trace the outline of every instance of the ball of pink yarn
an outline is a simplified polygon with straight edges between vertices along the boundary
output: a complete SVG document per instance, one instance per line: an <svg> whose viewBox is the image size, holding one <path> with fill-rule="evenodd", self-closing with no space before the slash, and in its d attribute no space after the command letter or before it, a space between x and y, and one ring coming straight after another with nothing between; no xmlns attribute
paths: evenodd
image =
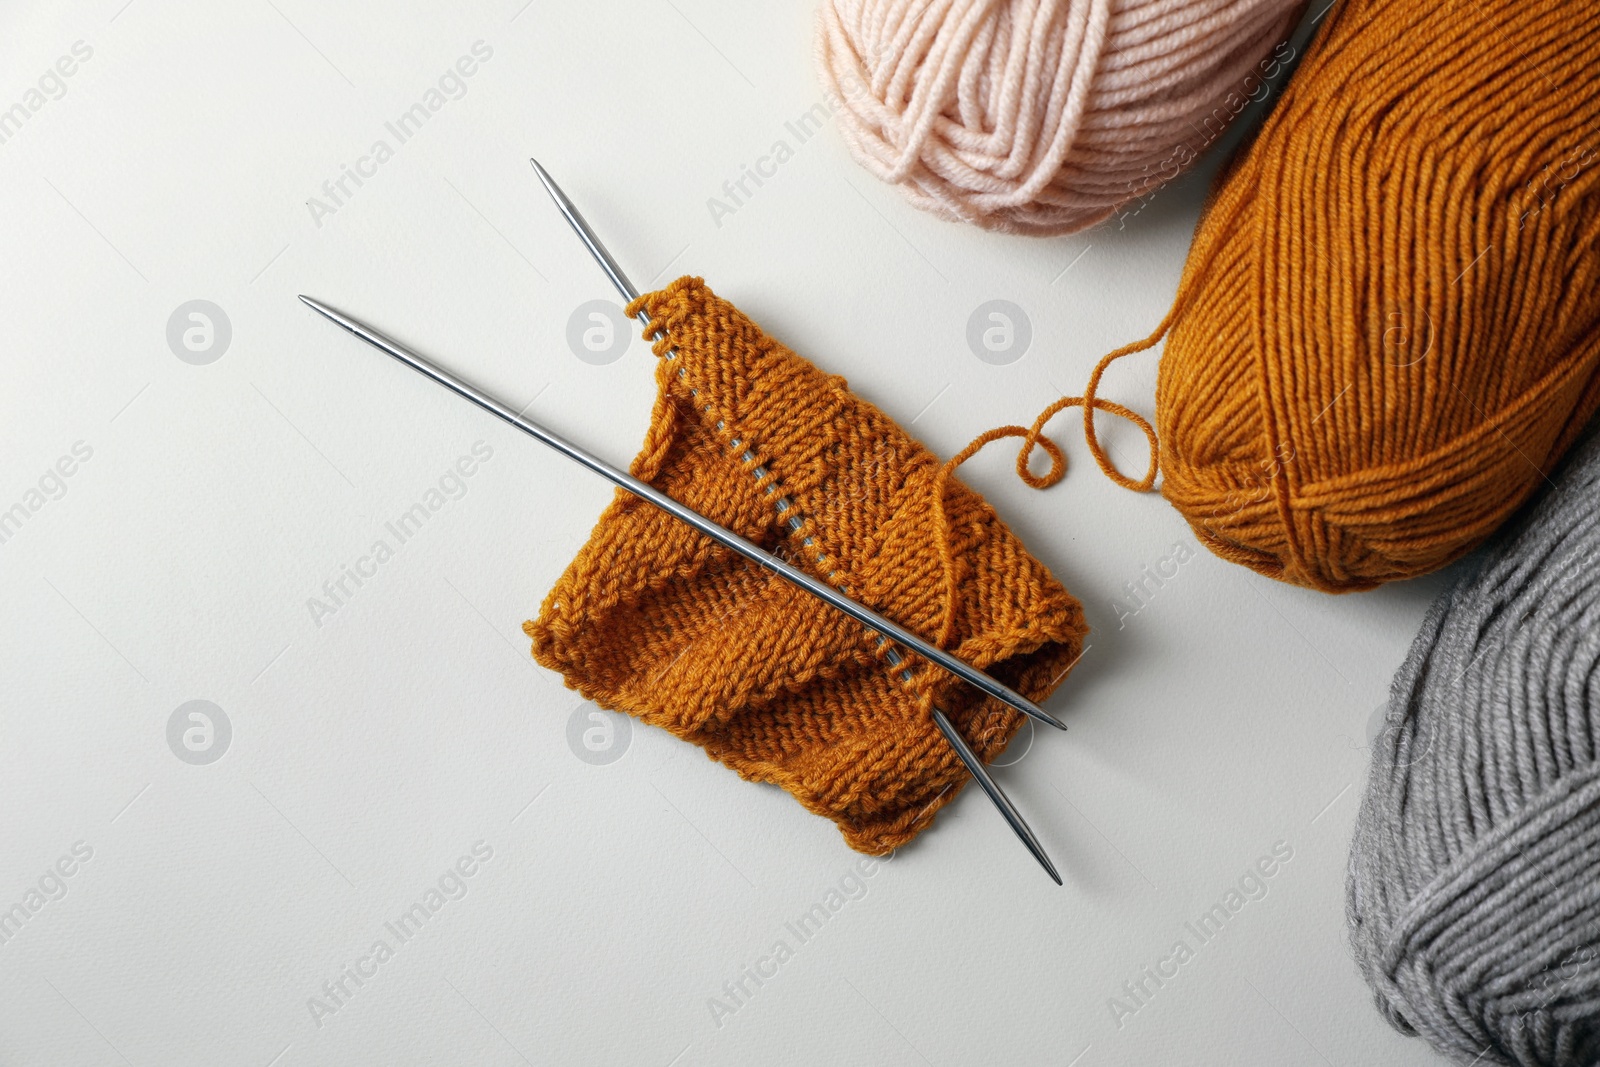
<svg viewBox="0 0 1600 1067"><path fill-rule="evenodd" d="M948 218L1012 233L1057 234L1083 230L1172 177L1199 156L1251 97L1266 93L1265 81L1293 55L1286 41L1304 4L1298 0L820 0L817 49L823 83L837 98L840 130L856 160L885 181L899 185L914 204Z"/></svg>

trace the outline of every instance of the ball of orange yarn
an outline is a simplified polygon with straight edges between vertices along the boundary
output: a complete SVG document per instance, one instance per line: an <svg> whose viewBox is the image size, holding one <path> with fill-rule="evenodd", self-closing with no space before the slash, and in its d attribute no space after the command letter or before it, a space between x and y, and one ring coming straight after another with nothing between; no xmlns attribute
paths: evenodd
<svg viewBox="0 0 1600 1067"><path fill-rule="evenodd" d="M1432 571L1466 553L1521 506L1581 431L1600 395L1600 5L1562 0L1459 5L1445 13L1434 0L1347 0L1338 4L1260 135L1220 183L1201 221L1172 312L1156 397L1164 493L1215 553L1285 581L1330 591L1355 590Z"/></svg>
<svg viewBox="0 0 1600 1067"><path fill-rule="evenodd" d="M1179 173L1206 149L1293 55L1286 40L1305 0L820 0L816 53L823 83L839 102L839 129L856 160L881 179L899 185L914 204L948 218L1012 233L1057 234L1084 229Z"/></svg>

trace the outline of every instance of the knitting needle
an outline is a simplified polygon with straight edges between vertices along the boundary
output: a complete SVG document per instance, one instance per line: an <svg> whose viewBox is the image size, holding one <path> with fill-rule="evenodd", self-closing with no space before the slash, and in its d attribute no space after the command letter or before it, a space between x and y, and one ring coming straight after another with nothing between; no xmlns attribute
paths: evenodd
<svg viewBox="0 0 1600 1067"><path fill-rule="evenodd" d="M302 293L299 300L364 341L414 369L601 476L677 518L740 555L768 569L832 605L887 638L910 647L1008 705L1047 724L1065 729L1062 723L998 681L932 645L892 621L853 600L776 555L721 526L674 499L541 426L528 421L476 387L409 350L372 327Z"/></svg>
<svg viewBox="0 0 1600 1067"><path fill-rule="evenodd" d="M1054 866L1024 819L978 757L940 708L933 709L934 722L950 746L1025 846L1055 882L1061 886L1062 881ZM529 160L538 177L574 230L623 297L630 302L637 298L638 292L576 207L537 160ZM885 656L892 667L900 666L904 659L891 647ZM641 311L637 318L648 328L650 320L647 313ZM798 529L799 519L791 518L791 529ZM669 350L666 359L676 358L676 350ZM905 670L901 675L909 681L910 672ZM1061 723L1051 723L1064 729Z"/></svg>
<svg viewBox="0 0 1600 1067"><path fill-rule="evenodd" d="M987 771L981 760L967 744L942 710L935 707L932 712L933 721L977 782L997 808L1018 837L1058 886L1064 884L1054 866L1024 819Z"/></svg>
<svg viewBox="0 0 1600 1067"><path fill-rule="evenodd" d="M935 706L932 710L933 721L947 742L1019 839L1058 886L1063 884L1058 872L1025 820L990 774L983 763L950 721L943 710ZM886 656L891 666L898 666L903 660L892 648ZM911 675L907 670L902 677L909 681Z"/></svg>
<svg viewBox="0 0 1600 1067"><path fill-rule="evenodd" d="M1066 726L1045 710L992 677L872 611L824 582L756 547L757 556L738 551L823 600L879 634L909 648L992 697L1041 722L1065 731ZM538 177L574 230L626 301L631 302L640 295L579 211L537 160L529 159ZM699 516L674 502L672 513L731 548L721 535L735 536ZM649 315L641 310L637 318L648 327ZM792 519L790 528L797 528L799 519ZM676 358L676 353L669 350L667 358ZM591 466L608 478L612 475Z"/></svg>
<svg viewBox="0 0 1600 1067"><path fill-rule="evenodd" d="M688 524L737 553L780 574L809 591L819 587L832 594L831 589L740 536L720 526L644 482L638 480L553 433L525 419L482 391L399 344L374 328L303 293L298 298L309 307L367 343L407 365L520 430ZM1059 885L1061 880L1026 825L987 772L982 763L941 712L935 709L936 723L957 754L1026 845ZM871 626L874 619L882 622L886 639L902 629L846 598L847 614ZM886 656L893 666L903 663L899 653L891 648Z"/></svg>

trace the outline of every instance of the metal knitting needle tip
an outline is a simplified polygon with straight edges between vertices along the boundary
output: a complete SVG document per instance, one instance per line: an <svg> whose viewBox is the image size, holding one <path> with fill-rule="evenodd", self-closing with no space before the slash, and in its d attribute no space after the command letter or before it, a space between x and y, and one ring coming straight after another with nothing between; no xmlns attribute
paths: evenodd
<svg viewBox="0 0 1600 1067"><path fill-rule="evenodd" d="M863 607L824 583L803 583L806 589L881 635L909 648L990 696L1036 720L1063 731L1067 729L1064 723L1035 703L983 672ZM572 201L536 159L529 160L538 178L572 228L624 298L630 302L638 297L638 292ZM648 326L649 315L641 310L637 318Z"/></svg>
<svg viewBox="0 0 1600 1067"><path fill-rule="evenodd" d="M1062 880L1048 856L1025 821L976 754L942 711L934 707L932 714L934 722L949 744L1025 846L1058 886L1063 885Z"/></svg>
<svg viewBox="0 0 1600 1067"><path fill-rule="evenodd" d="M530 157L530 163L540 181L568 222L600 265L626 302L630 303L638 297L639 293L584 218L582 214L538 161ZM648 316L642 313L639 320L648 323Z"/></svg>
<svg viewBox="0 0 1600 1067"><path fill-rule="evenodd" d="M1058 886L1062 884L1061 878L1026 822L942 711L934 709L934 720L946 740L1012 829ZM631 302L640 295L576 206L536 159L529 160L538 178L572 228L626 301ZM1065 730L1065 725L1019 695L1006 690L1005 702L1057 728ZM890 664L899 665L902 657L891 650L889 656ZM924 648L919 641L911 646L926 655L933 647ZM649 315L641 311L639 320L648 325ZM949 668L939 656L929 656L934 660ZM997 696L987 685L978 685L985 691Z"/></svg>

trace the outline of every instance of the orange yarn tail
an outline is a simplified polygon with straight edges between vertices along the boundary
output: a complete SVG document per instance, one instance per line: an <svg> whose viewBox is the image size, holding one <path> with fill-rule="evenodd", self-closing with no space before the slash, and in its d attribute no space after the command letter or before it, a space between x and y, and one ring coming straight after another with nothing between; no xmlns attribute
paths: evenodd
<svg viewBox="0 0 1600 1067"><path fill-rule="evenodd" d="M993 441L1007 437L1023 437L1024 442L1017 455L1016 471L1019 478L1034 489L1045 489L1059 482L1066 473L1067 461L1059 446L1043 433L1043 428L1056 414L1068 408L1080 407L1085 410L1084 435L1090 454L1105 475L1120 486L1140 493L1152 491L1159 469L1159 440L1155 429L1147 419L1125 406L1099 398L1097 394L1103 374L1112 363L1125 356L1151 348L1165 335L1174 313L1170 312L1155 332L1142 340L1121 347L1102 357L1092 372L1082 396L1064 396L1047 406L1028 429L1011 424L985 432L950 460L945 469L951 471ZM1097 410L1128 420L1144 433L1149 449L1149 462L1144 475L1137 480L1125 474L1113 463L1099 438L1094 419ZM1044 475L1036 475L1029 468L1035 447L1043 446L1051 460L1051 467Z"/></svg>

